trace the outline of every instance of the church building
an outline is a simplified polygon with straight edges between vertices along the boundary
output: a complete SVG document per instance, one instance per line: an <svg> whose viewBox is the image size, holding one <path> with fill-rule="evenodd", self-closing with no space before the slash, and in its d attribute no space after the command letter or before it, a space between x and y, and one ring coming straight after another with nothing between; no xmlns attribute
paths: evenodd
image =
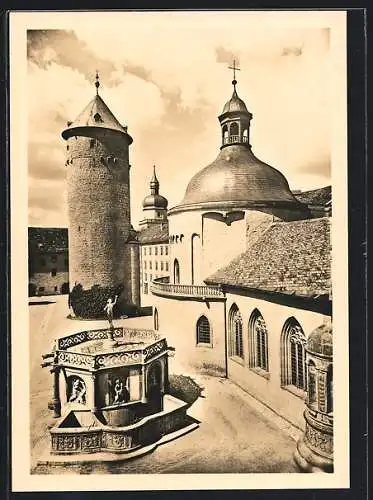
<svg viewBox="0 0 373 500"><path fill-rule="evenodd" d="M215 160L192 177L181 202L168 211L170 278L153 279L151 286L154 324L175 348L175 361L187 371L192 370L227 377L299 428L304 429L305 424L303 414L307 393L307 372L306 342L312 331L331 321L330 231L331 219L325 211L318 217L290 191L288 182L281 172L256 157L250 142L250 127L253 116L238 95L234 78L232 96L225 104L219 118L221 133L220 150Z"/></svg>

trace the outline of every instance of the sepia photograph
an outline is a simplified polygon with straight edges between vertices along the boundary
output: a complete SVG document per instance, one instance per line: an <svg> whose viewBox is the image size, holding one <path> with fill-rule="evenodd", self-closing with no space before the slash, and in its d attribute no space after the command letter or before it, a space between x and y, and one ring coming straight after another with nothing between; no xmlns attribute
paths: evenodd
<svg viewBox="0 0 373 500"><path fill-rule="evenodd" d="M120 490L166 489L345 488L349 486L348 331L346 13L322 11L216 11L88 12L18 12L10 18L12 283L12 478L15 491Z"/></svg>

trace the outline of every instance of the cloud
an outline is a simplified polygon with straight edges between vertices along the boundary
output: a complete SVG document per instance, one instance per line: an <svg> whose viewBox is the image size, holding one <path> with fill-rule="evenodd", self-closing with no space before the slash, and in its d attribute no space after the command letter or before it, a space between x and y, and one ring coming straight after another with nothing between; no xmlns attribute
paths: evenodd
<svg viewBox="0 0 373 500"><path fill-rule="evenodd" d="M192 16L174 12L162 13L118 13L105 23L100 15L90 22L72 16L69 30L28 31L29 144L29 169L31 178L63 182L65 144L60 135L68 120L74 120L94 94L93 82L96 69L100 71L100 94L121 123L126 124L135 141L130 150L133 223L142 218L141 202L148 192L152 166L156 164L162 192L169 200L169 207L180 202L190 178L217 156L220 144L220 130L217 117L231 94L232 71L228 69L234 59L239 62L238 93L254 116L251 128L251 141L255 154L283 172L290 182L326 178L330 175L330 80L329 29L303 29L301 23L291 29L280 22L269 28L257 20L269 18L255 13L200 13Z"/></svg>

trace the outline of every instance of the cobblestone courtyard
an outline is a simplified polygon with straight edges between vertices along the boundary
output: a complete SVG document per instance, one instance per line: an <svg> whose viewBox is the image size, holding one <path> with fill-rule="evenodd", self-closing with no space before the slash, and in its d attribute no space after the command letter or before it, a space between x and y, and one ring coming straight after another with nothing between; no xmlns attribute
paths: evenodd
<svg viewBox="0 0 373 500"><path fill-rule="evenodd" d="M53 424L52 412L46 407L51 393L51 376L48 370L40 368L41 354L49 350L53 339L60 329L67 335L70 324L76 329L76 321L66 320L67 308L67 296L33 299L33 304L29 306L30 314L30 380L31 396L30 402L31 422L31 463L34 473L56 472L60 474L65 473L207 473L297 472L292 456L299 431L291 426L228 380L220 378L183 373L181 368L177 366L177 357L170 360L170 373L190 375L203 390L200 398L193 404L188 413L201 423L199 428L178 439L158 447L152 453L136 459L108 464L104 463L57 467L50 471L40 466L35 469L38 460L48 445L48 425ZM151 327L151 317L123 320L131 327ZM94 322L95 327L106 326L104 322ZM88 327L87 322L82 322L82 330Z"/></svg>

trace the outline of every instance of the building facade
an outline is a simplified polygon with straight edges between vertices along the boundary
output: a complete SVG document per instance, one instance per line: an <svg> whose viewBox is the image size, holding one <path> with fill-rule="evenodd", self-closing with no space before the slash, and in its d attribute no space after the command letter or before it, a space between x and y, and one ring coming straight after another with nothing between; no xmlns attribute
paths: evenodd
<svg viewBox="0 0 373 500"><path fill-rule="evenodd" d="M313 218L307 205L300 202L290 190L287 180L279 171L260 160L252 153L250 142L250 127L252 115L238 96L234 79L232 97L225 105L219 119L221 130L221 148L217 158L193 177L188 185L182 202L169 210L170 279L153 279L151 286L154 324L176 349L175 362L186 370L191 369L229 378L255 397L300 428L304 428L303 413L307 389L305 346L309 333L331 318L330 271L330 218Z"/></svg>
<svg viewBox="0 0 373 500"><path fill-rule="evenodd" d="M69 273L68 250L68 232L67 228L50 228L28 227L28 233L29 267L29 296L40 295L38 296L47 295L68 294L69 290Z"/></svg>

